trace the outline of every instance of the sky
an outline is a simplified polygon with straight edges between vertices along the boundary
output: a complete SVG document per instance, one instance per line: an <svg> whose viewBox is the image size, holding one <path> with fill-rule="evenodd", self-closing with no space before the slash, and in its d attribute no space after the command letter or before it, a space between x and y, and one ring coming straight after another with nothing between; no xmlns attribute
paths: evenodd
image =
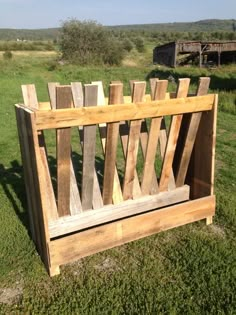
<svg viewBox="0 0 236 315"><path fill-rule="evenodd" d="M104 25L148 24L153 23L182 22L192 22L207 19L236 19L236 0L147 0L82 0L84 1L74 0L0 0L0 28L17 28L32 29L43 28L60 27L62 22L70 18L75 18L79 20L94 20Z"/></svg>

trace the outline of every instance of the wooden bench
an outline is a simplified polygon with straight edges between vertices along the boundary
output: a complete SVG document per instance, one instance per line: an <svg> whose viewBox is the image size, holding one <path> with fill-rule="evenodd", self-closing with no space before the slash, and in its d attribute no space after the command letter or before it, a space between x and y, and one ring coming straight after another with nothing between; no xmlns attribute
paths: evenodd
<svg viewBox="0 0 236 315"><path fill-rule="evenodd" d="M110 84L108 98L105 98L101 81L83 85L77 81L68 86L62 86L57 83L48 83L50 102L38 102L34 84L22 86L24 104L15 107L26 189L31 232L38 251L51 277L60 273L59 266L106 249L165 230L203 219L210 223L215 212L215 197L213 191L217 104L218 98L216 94L207 94L210 78L200 78L196 95L188 96L190 79L179 79L176 93L171 95L167 93L168 81L164 80L152 79L150 83L150 95L146 94L146 82L131 81L131 96L123 96L123 83L115 81Z"/></svg>

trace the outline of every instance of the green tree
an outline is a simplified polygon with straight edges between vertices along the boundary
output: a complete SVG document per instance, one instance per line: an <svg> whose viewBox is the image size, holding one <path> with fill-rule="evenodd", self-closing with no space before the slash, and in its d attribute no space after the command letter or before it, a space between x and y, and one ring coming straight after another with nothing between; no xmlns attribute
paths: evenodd
<svg viewBox="0 0 236 315"><path fill-rule="evenodd" d="M95 64L119 64L123 57L123 50L121 45L112 34L112 33L101 25L94 21L79 21L75 19L71 19L64 22L62 26L60 38L60 46L62 54L62 58L70 62L75 63L82 65Z"/></svg>

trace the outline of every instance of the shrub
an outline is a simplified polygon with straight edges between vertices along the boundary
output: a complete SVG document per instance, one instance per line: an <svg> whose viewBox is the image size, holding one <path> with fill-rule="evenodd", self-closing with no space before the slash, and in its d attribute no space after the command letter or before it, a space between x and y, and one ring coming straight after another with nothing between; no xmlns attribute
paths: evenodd
<svg viewBox="0 0 236 315"><path fill-rule="evenodd" d="M63 23L61 31L60 40L60 47L62 54L62 58L70 62L82 65L97 64L119 64L123 57L123 50L121 45L115 38L110 31L106 29L101 25L94 21L79 21L75 19L71 19Z"/></svg>
<svg viewBox="0 0 236 315"><path fill-rule="evenodd" d="M5 51L3 54L3 58L6 60L8 60L12 59L13 55L11 51Z"/></svg>

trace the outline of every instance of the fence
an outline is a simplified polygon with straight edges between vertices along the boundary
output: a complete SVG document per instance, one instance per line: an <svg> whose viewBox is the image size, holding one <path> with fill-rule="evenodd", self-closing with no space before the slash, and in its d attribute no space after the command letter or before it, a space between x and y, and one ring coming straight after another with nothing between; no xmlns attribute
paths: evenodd
<svg viewBox="0 0 236 315"><path fill-rule="evenodd" d="M117 81L110 84L109 97L105 98L101 81L83 86L76 81L69 86L61 86L57 83L48 83L50 102L38 102L34 85L22 85L24 105L16 105L16 114L26 188L31 232L38 251L51 277L61 272L58 266L103 250L165 230L199 220L204 219L210 224L215 211L215 198L213 190L217 102L217 95L207 94L210 78L200 78L196 95L188 96L190 79L179 79L176 93L167 93L168 81L155 79L150 80L151 95L146 94L146 82L131 81L131 96L123 96L123 84Z"/></svg>

